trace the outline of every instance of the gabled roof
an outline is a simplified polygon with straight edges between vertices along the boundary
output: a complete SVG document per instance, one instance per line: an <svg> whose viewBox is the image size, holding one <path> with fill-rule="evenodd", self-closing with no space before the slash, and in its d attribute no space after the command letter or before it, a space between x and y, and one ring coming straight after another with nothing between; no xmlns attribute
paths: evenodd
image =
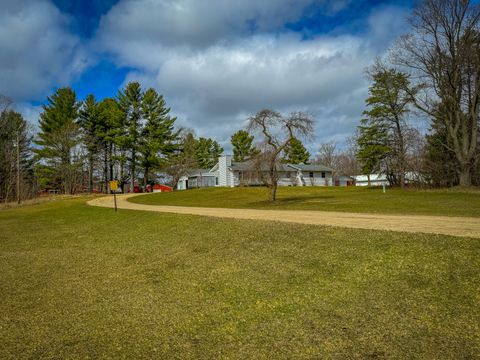
<svg viewBox="0 0 480 360"><path fill-rule="evenodd" d="M280 171L290 172L294 171L317 172L332 172L332 169L323 165L316 165L294 164L285 164L281 163L277 165L277 170ZM255 165L253 161L247 161L243 162L232 162L231 167L230 165L231 170L236 171L248 171L254 169ZM261 170L268 171L268 165L262 165Z"/></svg>
<svg viewBox="0 0 480 360"><path fill-rule="evenodd" d="M257 166L254 161L249 160L251 161L239 162L232 162L230 169L233 171L247 171L256 170ZM277 170L280 171L293 171L284 164L277 164ZM266 171L270 170L266 164L262 164L261 169L261 170Z"/></svg>
<svg viewBox="0 0 480 360"><path fill-rule="evenodd" d="M186 176L188 177L192 177L209 176L215 176L216 174L216 172L212 172L211 170L203 169L193 169L189 170Z"/></svg>
<svg viewBox="0 0 480 360"><path fill-rule="evenodd" d="M331 168L323 165L303 164L289 164L287 165L297 170L299 170L309 172L331 172L334 170Z"/></svg>

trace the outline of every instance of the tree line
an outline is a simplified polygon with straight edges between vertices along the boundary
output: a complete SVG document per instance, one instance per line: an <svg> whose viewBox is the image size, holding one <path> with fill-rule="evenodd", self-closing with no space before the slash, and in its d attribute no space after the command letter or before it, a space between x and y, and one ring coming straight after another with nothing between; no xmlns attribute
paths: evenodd
<svg viewBox="0 0 480 360"><path fill-rule="evenodd" d="M467 0L424 0L417 3L410 20L411 32L399 39L388 55L387 61L379 61L370 69L369 74L372 81L363 118L359 127L358 144L358 156L364 173L380 172L386 174L393 185L404 186L406 173L417 174L417 182L431 186L480 185L480 130L480 4ZM421 137L412 125L412 119L426 119L431 126L426 137Z"/></svg>
<svg viewBox="0 0 480 360"><path fill-rule="evenodd" d="M171 116L164 97L151 88L144 91L138 82L131 82L118 92L117 96L99 101L92 94L80 102L72 88L61 88L49 97L42 107L36 135L23 117L12 109L12 102L5 96L0 97L0 199L5 202L33 197L42 191L69 194L81 192L108 192L109 181L117 179L123 191L134 191L134 186L144 186L155 183L159 170L169 174L175 163L192 155L192 162L188 161L188 166L212 167L224 150L215 140L208 138L196 138L192 131L175 127L176 118Z"/></svg>
<svg viewBox="0 0 480 360"><path fill-rule="evenodd" d="M175 127L176 118L171 116L164 97L151 88L144 91L138 82L131 82L118 92L117 96L99 101L91 93L82 102L78 99L74 90L67 87L56 90L42 107L36 134L21 114L12 110L12 102L6 97L1 97L0 120L0 198L3 202L31 198L42 192L73 194L81 192L108 192L110 180L118 180L122 191L135 191L134 186L145 187L158 181L159 177L164 177L163 181L175 186L180 178L195 169L210 169L217 163L224 150L217 141L211 138L196 137L193 130ZM254 143L254 133L240 129L231 138L234 160L239 162L256 159L261 152L265 156L266 143ZM283 162L308 163L310 155L300 140L293 136L286 139L276 157Z"/></svg>

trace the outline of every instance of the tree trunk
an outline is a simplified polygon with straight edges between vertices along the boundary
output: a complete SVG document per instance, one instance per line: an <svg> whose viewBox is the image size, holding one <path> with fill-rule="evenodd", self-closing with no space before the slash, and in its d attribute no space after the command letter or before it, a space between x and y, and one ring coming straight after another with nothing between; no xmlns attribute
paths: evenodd
<svg viewBox="0 0 480 360"><path fill-rule="evenodd" d="M148 167L145 168L144 179L144 191L146 191L147 185L148 183L149 169Z"/></svg>
<svg viewBox="0 0 480 360"><path fill-rule="evenodd" d="M134 151L132 151L132 157L131 174L131 183L130 190L131 188L131 193L134 193L135 179L135 166L136 152Z"/></svg>
<svg viewBox="0 0 480 360"><path fill-rule="evenodd" d="M93 191L93 167L94 169L93 162L93 156L91 156L89 160L89 193L92 193Z"/></svg>
<svg viewBox="0 0 480 360"><path fill-rule="evenodd" d="M114 166L113 159L112 161L113 149L113 144L110 144L109 151L109 180L112 181L114 180L113 172Z"/></svg>
<svg viewBox="0 0 480 360"><path fill-rule="evenodd" d="M462 167L459 173L459 185L467 187L472 185L471 169L470 166L462 166Z"/></svg>
<svg viewBox="0 0 480 360"><path fill-rule="evenodd" d="M367 183L369 187L371 186L371 182L370 175L369 173L367 176L368 183Z"/></svg>
<svg viewBox="0 0 480 360"><path fill-rule="evenodd" d="M277 184L276 183L272 183L272 185L270 193L270 199L272 202L276 201Z"/></svg>
<svg viewBox="0 0 480 360"><path fill-rule="evenodd" d="M108 193L108 153L108 148L109 147L105 146L104 151L104 167L103 172L104 184L105 188L104 189L104 193Z"/></svg>
<svg viewBox="0 0 480 360"><path fill-rule="evenodd" d="M19 136L19 132L17 129L17 160L17 174L16 191L17 203L19 204L21 203L20 188L20 151Z"/></svg>

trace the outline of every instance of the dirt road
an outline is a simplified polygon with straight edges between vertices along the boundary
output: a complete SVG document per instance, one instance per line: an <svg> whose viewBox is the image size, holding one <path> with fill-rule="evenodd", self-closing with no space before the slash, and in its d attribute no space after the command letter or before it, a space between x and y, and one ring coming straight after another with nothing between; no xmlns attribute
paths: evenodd
<svg viewBox="0 0 480 360"><path fill-rule="evenodd" d="M119 209L137 210L206 216L214 217L257 220L278 221L304 224L333 226L366 229L398 231L403 232L441 234L466 237L473 237L480 238L480 218L468 217L427 216L407 215L390 215L320 211L284 210L266 210L190 207L145 205L128 202L127 198L140 195L137 194L117 196L117 205ZM113 208L114 204L112 196L107 196L88 201L88 205Z"/></svg>

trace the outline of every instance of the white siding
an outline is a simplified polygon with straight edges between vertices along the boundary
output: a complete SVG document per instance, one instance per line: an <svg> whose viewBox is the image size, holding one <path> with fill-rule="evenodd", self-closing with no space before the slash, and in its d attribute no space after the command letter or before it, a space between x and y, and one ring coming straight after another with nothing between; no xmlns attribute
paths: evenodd
<svg viewBox="0 0 480 360"><path fill-rule="evenodd" d="M230 169L229 168L231 165L232 160L232 156L228 155L224 155L219 158L218 167L218 186L231 187L235 186L234 185L234 181L232 173Z"/></svg>
<svg viewBox="0 0 480 360"><path fill-rule="evenodd" d="M314 172L313 174L313 178L310 177L310 172L304 172L303 175L304 182L304 186L334 186L333 177L332 178L332 173L328 172L325 172L325 176L323 179L322 174L322 172Z"/></svg>

